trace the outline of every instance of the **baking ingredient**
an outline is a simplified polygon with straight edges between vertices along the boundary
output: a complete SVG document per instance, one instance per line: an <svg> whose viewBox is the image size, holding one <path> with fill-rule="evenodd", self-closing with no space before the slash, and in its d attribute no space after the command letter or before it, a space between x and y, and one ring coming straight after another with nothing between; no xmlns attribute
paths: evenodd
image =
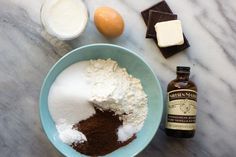
<svg viewBox="0 0 236 157"><path fill-rule="evenodd" d="M96 10L94 16L94 21L96 26L100 33L102 33L104 36L112 38L120 36L123 32L124 28L124 22L122 16L115 10L109 7L101 7L97 9Z"/></svg>
<svg viewBox="0 0 236 157"><path fill-rule="evenodd" d="M52 85L50 90L49 93L48 102L49 110L52 116L52 117L56 124L74 124L82 120L84 120L95 114L95 110L93 106L88 101L91 96L91 89L89 86L86 74L87 73L86 69L89 65L89 61L81 61L70 66L60 73Z"/></svg>
<svg viewBox="0 0 236 157"><path fill-rule="evenodd" d="M159 22L155 24L155 27L157 40L159 47L166 47L178 45L182 45L184 42L183 34L182 30L181 21L179 20L170 20L172 21Z"/></svg>
<svg viewBox="0 0 236 157"><path fill-rule="evenodd" d="M92 85L92 96L89 101L93 102L98 108L105 110L109 110L114 111L116 115L120 115L120 119L123 120L123 126L127 125L132 126L132 131L125 131L119 130L128 128L126 127L120 127L118 132L118 135L122 135L121 132L126 132L130 135L125 138L119 138L119 140L124 141L128 139L131 135L130 132L135 133L141 129L144 121L147 115L147 96L143 90L140 80L128 74L125 68L119 68L118 63L110 59L104 60L99 59L97 60L91 60L88 69L88 75L91 79Z"/></svg>
<svg viewBox="0 0 236 157"><path fill-rule="evenodd" d="M133 135L139 131L140 131L143 126L142 122L140 125L133 126L132 124L128 124L122 125L118 128L118 133L117 131L118 137L118 141L124 142L125 141L133 136Z"/></svg>
<svg viewBox="0 0 236 157"><path fill-rule="evenodd" d="M76 141L78 142L82 142L86 141L86 137L80 132L76 130L72 129L72 125L80 121L88 118L95 114L95 109L88 101L91 93L88 82L87 84L86 68L90 63L87 61L83 61L74 64L70 66L60 73L52 85L49 92L48 101L48 105L50 113L53 119L56 124L57 130L58 130L60 139L65 143L69 145Z"/></svg>
<svg viewBox="0 0 236 157"><path fill-rule="evenodd" d="M76 126L73 127L82 132L86 135L87 139L88 140L82 143L74 142L72 145L73 148L78 151L84 154L91 156L99 156L107 154L131 142L135 137L136 136L132 134L128 140L124 142L118 142L117 129L118 127L122 125L122 121L120 120L118 115L114 115L114 112L110 111L102 111L98 109L96 109L96 114L86 120L84 120L75 125Z"/></svg>
<svg viewBox="0 0 236 157"><path fill-rule="evenodd" d="M52 85L49 93L48 102L49 110L56 124L61 140L68 144L74 143L85 143L86 141L91 141L90 137L84 132L78 129L71 127L75 124L92 119L100 112L94 110L98 109L104 113L113 112L115 117L119 117L119 125L116 125L115 133L116 141L121 143L125 143L137 133L142 127L147 114L147 96L143 90L140 80L128 74L125 68L120 68L117 62L110 59L105 60L101 59L96 59L98 60L83 61L73 64L60 73ZM94 132L100 133L102 131L94 130ZM102 128L109 124L104 123ZM107 119L109 122L113 115ZM90 124L86 122L86 126ZM107 132L108 136L109 132Z"/></svg>
<svg viewBox="0 0 236 157"><path fill-rule="evenodd" d="M190 67L177 66L177 78L169 83L167 89L168 94L167 109L167 113L166 128L165 130L167 135L169 136L181 138L190 138L194 136L196 127L196 112L197 92L197 88L195 84L191 81L189 79L190 71Z"/></svg>
<svg viewBox="0 0 236 157"><path fill-rule="evenodd" d="M169 13L157 11L150 10L152 11L149 11L149 18L147 27L146 38L151 38L156 39L156 35L155 24L159 22L169 21L172 20L176 20L178 15Z"/></svg>
<svg viewBox="0 0 236 157"><path fill-rule="evenodd" d="M141 14L146 25L148 24L149 16L149 12L152 11L158 11L168 13L173 14L172 10L170 8L166 2L167 1L162 1L158 2L157 4L155 4L152 6L142 11Z"/></svg>
<svg viewBox="0 0 236 157"><path fill-rule="evenodd" d="M87 140L84 134L81 132L75 129L74 129L72 125L64 124L59 124L56 126L58 131L60 134L59 133L59 138L65 143L69 145L70 145L75 142L78 143L83 143Z"/></svg>
<svg viewBox="0 0 236 157"><path fill-rule="evenodd" d="M41 12L41 16L42 22L47 31L52 35L57 37L58 38L63 40L67 40L72 39L77 37L82 33L86 26L88 18L88 15L87 10L84 4L81 0L46 0L42 8Z"/></svg>
<svg viewBox="0 0 236 157"><path fill-rule="evenodd" d="M167 47L160 47L158 46L156 37L154 38L153 39L153 40L158 47L160 51L165 58L168 58L184 50L189 47L190 47L190 44L184 34L184 44L180 45L173 46ZM146 25L148 25L150 14L149 12L152 11L156 11L168 13L173 14L172 10L170 8L166 2L167 1L162 1L158 3L141 12L143 19Z"/></svg>

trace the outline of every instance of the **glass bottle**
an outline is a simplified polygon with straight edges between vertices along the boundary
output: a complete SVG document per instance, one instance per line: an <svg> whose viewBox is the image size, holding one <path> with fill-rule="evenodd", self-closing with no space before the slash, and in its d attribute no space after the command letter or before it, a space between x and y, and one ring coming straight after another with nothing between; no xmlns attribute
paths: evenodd
<svg viewBox="0 0 236 157"><path fill-rule="evenodd" d="M197 89L196 85L190 80L189 79L190 71L190 67L179 66L176 68L177 78L171 81L168 85L167 90L168 93L167 108L166 126L165 131L168 136L170 136L180 138L190 138L194 136L196 127L196 115Z"/></svg>

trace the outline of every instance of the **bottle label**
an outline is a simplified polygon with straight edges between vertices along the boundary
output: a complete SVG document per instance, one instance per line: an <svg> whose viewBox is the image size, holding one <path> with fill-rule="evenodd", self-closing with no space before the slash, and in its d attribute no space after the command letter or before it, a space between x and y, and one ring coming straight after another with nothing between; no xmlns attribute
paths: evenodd
<svg viewBox="0 0 236 157"><path fill-rule="evenodd" d="M166 124L166 128L170 129L179 130L195 130L196 128L196 112L197 92L193 90L185 89L178 89L180 90L175 90L168 92L167 116L166 120L167 120Z"/></svg>

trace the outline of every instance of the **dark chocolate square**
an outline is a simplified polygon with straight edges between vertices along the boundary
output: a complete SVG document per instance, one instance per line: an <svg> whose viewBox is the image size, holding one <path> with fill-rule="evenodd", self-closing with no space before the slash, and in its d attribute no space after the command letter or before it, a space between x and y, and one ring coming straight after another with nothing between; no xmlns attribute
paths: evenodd
<svg viewBox="0 0 236 157"><path fill-rule="evenodd" d="M183 45L179 45L167 47L165 48L161 48L158 46L156 37L153 39L156 44L159 48L164 57L166 58L170 57L179 52L182 51L187 48L190 47L189 43L187 39L184 34L184 43ZM149 13L149 11L153 10L156 11L164 12L173 14L172 10L170 9L168 5L165 1L162 1L149 8L141 12L143 19L146 25L148 25Z"/></svg>
<svg viewBox="0 0 236 157"><path fill-rule="evenodd" d="M183 45L179 45L167 47L161 48L157 45L159 48L164 57L166 58L170 57L179 52L184 50L189 47L190 47L189 43L185 36L184 37L184 43ZM157 44L157 39L154 39L156 44Z"/></svg>
<svg viewBox="0 0 236 157"><path fill-rule="evenodd" d="M152 10L164 12L169 13L173 13L165 1L162 1L149 8L141 12L142 15L145 23L147 26L148 22L149 16L149 11Z"/></svg>
<svg viewBox="0 0 236 157"><path fill-rule="evenodd" d="M156 38L155 24L159 22L174 20L178 19L177 18L177 15L175 14L168 13L157 11L150 10L149 13L149 18L147 27L146 38Z"/></svg>

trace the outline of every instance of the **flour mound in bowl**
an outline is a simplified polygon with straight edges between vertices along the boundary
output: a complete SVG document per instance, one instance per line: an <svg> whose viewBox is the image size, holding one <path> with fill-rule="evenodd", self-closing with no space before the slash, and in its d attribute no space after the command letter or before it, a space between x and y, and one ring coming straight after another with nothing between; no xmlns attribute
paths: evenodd
<svg viewBox="0 0 236 157"><path fill-rule="evenodd" d="M146 117L147 113L147 97L142 87L140 80L128 74L125 68L120 68L117 62L110 59L106 60L91 60L90 65L87 70L88 72L88 77L92 85L92 96L89 101L93 102L99 109L105 110L109 110L113 111L116 115L120 115L120 118L123 122L123 126L119 127L118 134L118 141L124 141L131 137L132 135L140 130ZM129 133L128 137L126 133Z"/></svg>
<svg viewBox="0 0 236 157"><path fill-rule="evenodd" d="M58 129L60 139L74 148L79 151L75 146L81 147L85 146L82 153L91 154L92 149L89 146L95 147L90 142L97 143L90 137L99 137L103 138L101 133L105 130L98 130L102 128L94 125L93 121L99 121L98 117L107 122L104 118L111 116L110 120L114 117L118 117L119 123L109 131L113 136L116 142L120 143L119 147L127 144L133 140L137 132L140 131L146 118L148 110L147 107L147 96L144 91L140 80L129 74L125 68L121 68L116 61L109 59L105 60L101 59L96 60L82 61L74 64L65 69L57 78L50 89L48 101L49 109L53 119L58 127L56 128L61 128L60 125L67 126L69 127L67 132L77 134L77 136L71 134L71 136L67 134L63 138L62 131ZM85 132L86 128L79 128L80 121L83 126L89 126L89 130L97 129L92 135ZM115 145L114 140L109 141L105 144L110 145ZM106 152L100 152L100 156L106 154ZM94 155L99 155L99 152L95 152ZM107 150L108 154L112 150ZM72 140L74 136L76 139ZM71 140L64 140L68 138Z"/></svg>

